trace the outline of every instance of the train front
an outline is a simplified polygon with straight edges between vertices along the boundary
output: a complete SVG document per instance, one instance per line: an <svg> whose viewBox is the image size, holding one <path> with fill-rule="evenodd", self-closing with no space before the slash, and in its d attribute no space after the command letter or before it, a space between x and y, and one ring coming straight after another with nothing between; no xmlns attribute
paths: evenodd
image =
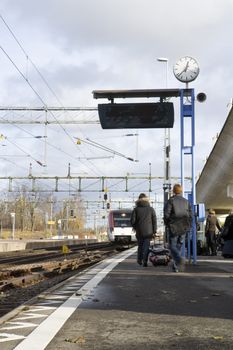
<svg viewBox="0 0 233 350"><path fill-rule="evenodd" d="M136 240L135 232L133 231L132 226L130 221L132 210L130 209L121 209L117 210L112 210L109 212L108 223L108 236L110 241L124 244L126 243L135 242Z"/></svg>

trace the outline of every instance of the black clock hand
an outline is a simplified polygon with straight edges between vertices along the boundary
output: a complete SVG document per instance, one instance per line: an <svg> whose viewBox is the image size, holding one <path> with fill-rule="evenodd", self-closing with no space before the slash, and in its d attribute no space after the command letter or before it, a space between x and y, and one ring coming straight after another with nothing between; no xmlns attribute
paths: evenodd
<svg viewBox="0 0 233 350"><path fill-rule="evenodd" d="M186 66L181 72L176 75L179 76L184 72L186 71Z"/></svg>
<svg viewBox="0 0 233 350"><path fill-rule="evenodd" d="M189 62L187 62L185 67L181 72L176 75L179 76L182 74L182 73L187 71L189 64Z"/></svg>
<svg viewBox="0 0 233 350"><path fill-rule="evenodd" d="M185 71L187 71L189 64L189 63L188 61L184 70Z"/></svg>

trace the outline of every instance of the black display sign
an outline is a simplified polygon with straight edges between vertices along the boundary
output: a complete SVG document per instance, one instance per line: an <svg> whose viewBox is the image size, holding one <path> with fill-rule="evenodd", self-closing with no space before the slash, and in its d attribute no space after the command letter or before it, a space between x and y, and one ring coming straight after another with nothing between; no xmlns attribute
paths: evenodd
<svg viewBox="0 0 233 350"><path fill-rule="evenodd" d="M160 102L156 103L130 103L118 104L114 103L104 104L98 104L98 110L100 122L103 129L107 129L144 128L172 128L174 123L174 108L173 103L169 102Z"/></svg>

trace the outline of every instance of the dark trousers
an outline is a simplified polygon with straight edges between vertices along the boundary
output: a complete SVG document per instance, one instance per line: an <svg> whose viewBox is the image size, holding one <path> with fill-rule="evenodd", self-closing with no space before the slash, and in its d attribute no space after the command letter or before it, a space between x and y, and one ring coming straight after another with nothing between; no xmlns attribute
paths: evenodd
<svg viewBox="0 0 233 350"><path fill-rule="evenodd" d="M207 252L207 254L210 254L211 252L212 255L216 255L216 236L215 232L210 232L210 231L206 233Z"/></svg>
<svg viewBox="0 0 233 350"><path fill-rule="evenodd" d="M149 252L150 240L150 238L138 238L137 240L138 244L138 248L137 257L138 262L144 262L142 263L147 264Z"/></svg>

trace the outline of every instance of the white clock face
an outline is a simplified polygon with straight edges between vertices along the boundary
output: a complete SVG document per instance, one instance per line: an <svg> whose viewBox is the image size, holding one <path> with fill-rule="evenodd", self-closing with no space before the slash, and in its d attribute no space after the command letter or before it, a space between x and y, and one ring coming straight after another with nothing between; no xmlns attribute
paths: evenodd
<svg viewBox="0 0 233 350"><path fill-rule="evenodd" d="M174 66L173 69L174 74L177 79L182 82L186 82L187 83L192 81L195 80L199 73L199 67L197 62L194 58L187 56L185 56L177 61Z"/></svg>

